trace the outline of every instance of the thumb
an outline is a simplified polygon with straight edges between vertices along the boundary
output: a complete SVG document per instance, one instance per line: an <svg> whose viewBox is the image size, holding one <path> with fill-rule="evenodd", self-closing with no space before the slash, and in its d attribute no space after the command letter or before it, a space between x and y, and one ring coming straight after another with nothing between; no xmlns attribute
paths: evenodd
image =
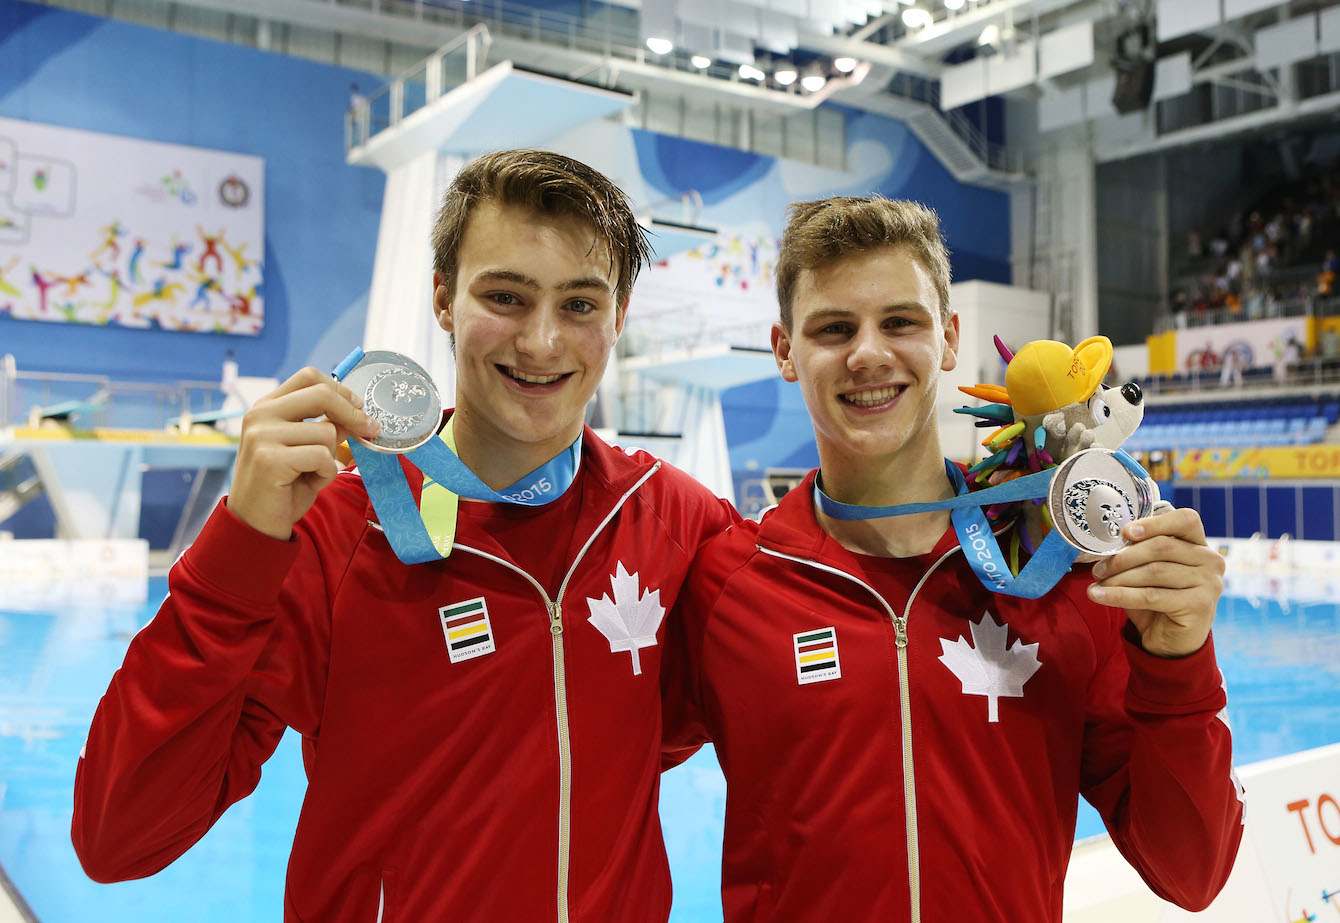
<svg viewBox="0 0 1340 923"><path fill-rule="evenodd" d="M1158 614L1148 610L1127 610L1127 615L1128 619L1134 626L1141 636L1144 636L1152 626L1158 617Z"/></svg>

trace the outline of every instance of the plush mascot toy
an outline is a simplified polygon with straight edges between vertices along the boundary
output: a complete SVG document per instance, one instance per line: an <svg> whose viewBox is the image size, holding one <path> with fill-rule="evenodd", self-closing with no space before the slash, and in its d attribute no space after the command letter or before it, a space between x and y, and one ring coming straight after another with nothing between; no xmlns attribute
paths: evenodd
<svg viewBox="0 0 1340 923"><path fill-rule="evenodd" d="M1113 388L1101 385L1111 366L1113 351L1110 339L1100 336L1088 338L1074 348L1058 341L1034 340L1013 353L998 336L993 340L1006 365L1005 386L985 384L961 388L964 393L990 402L983 407L962 407L955 411L978 417L977 427L997 427L982 443L991 453L968 470L973 489L994 486L1059 465L1085 450L1096 448L1116 452L1143 420L1143 393L1135 380ZM1103 508L1112 501L1101 483L1096 492L1091 483L1058 498L1062 504L1080 503L1097 506L1083 515L1076 509L1076 522L1105 524L1119 533L1121 523L1130 518L1128 511ZM1041 526L1011 529L1010 567L1017 573L1020 547L1032 554L1037 540L1055 525L1044 497L1031 502L1040 510ZM987 518L998 524L1027 512L1028 502L999 504L986 508ZM1071 541L1071 529L1063 528L1067 541Z"/></svg>

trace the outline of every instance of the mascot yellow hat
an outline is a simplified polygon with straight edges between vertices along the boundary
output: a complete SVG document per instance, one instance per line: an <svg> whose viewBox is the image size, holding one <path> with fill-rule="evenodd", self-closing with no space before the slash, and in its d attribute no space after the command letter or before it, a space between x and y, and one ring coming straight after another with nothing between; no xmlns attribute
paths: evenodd
<svg viewBox="0 0 1340 923"><path fill-rule="evenodd" d="M1058 341L1040 340L1028 343L1017 352L1007 368L1005 385L1017 418L1054 411L1071 404L1087 401L1101 384L1111 365L1114 348L1106 336L1095 336L1084 340L1074 348Z"/></svg>

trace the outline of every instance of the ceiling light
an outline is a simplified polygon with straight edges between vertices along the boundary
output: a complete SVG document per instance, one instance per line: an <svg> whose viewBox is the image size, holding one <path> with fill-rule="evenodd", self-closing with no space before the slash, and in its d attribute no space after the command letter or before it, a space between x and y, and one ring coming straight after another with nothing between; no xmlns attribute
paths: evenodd
<svg viewBox="0 0 1340 923"><path fill-rule="evenodd" d="M993 23L984 28L977 41L978 46L995 45L1000 41L1000 29L998 25Z"/></svg>
<svg viewBox="0 0 1340 923"><path fill-rule="evenodd" d="M691 63L696 69L704 70L711 66L712 62L712 59L706 56L700 55L693 55L691 58Z"/></svg>
<svg viewBox="0 0 1340 923"><path fill-rule="evenodd" d="M647 47L654 53L658 55L664 55L669 53L673 50L674 46L673 42L669 39L658 37L648 37L646 40Z"/></svg>
<svg viewBox="0 0 1340 923"><path fill-rule="evenodd" d="M816 61L808 67L805 74L800 81L802 88L807 92L814 93L823 89L827 81L827 77Z"/></svg>
<svg viewBox="0 0 1340 923"><path fill-rule="evenodd" d="M835 69L841 73L845 74L854 71L858 63L855 58L849 57L839 57L834 59L833 64Z"/></svg>
<svg viewBox="0 0 1340 923"><path fill-rule="evenodd" d="M957 11L963 8L965 5L966 0L944 0L944 5L948 11Z"/></svg>
<svg viewBox="0 0 1340 923"><path fill-rule="evenodd" d="M738 73L741 78L752 80L760 81L764 80L766 76L764 72L752 64L741 64L738 69Z"/></svg>
<svg viewBox="0 0 1340 923"><path fill-rule="evenodd" d="M776 69L773 74L774 79L780 86L787 87L791 86L798 78L798 73L794 65L787 64L783 64Z"/></svg>
<svg viewBox="0 0 1340 923"><path fill-rule="evenodd" d="M910 29L922 29L930 25L933 21L933 16L928 10L917 7L910 7L902 11L901 17L904 25Z"/></svg>

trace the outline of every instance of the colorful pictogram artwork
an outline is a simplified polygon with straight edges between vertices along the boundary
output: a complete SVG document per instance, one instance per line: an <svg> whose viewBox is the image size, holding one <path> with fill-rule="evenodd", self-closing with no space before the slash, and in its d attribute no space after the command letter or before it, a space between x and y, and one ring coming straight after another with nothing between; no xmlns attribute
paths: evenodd
<svg viewBox="0 0 1340 923"><path fill-rule="evenodd" d="M255 335L263 328L263 167L258 159L16 121L0 119L0 313L15 319ZM134 176L127 182L125 164L133 164Z"/></svg>

